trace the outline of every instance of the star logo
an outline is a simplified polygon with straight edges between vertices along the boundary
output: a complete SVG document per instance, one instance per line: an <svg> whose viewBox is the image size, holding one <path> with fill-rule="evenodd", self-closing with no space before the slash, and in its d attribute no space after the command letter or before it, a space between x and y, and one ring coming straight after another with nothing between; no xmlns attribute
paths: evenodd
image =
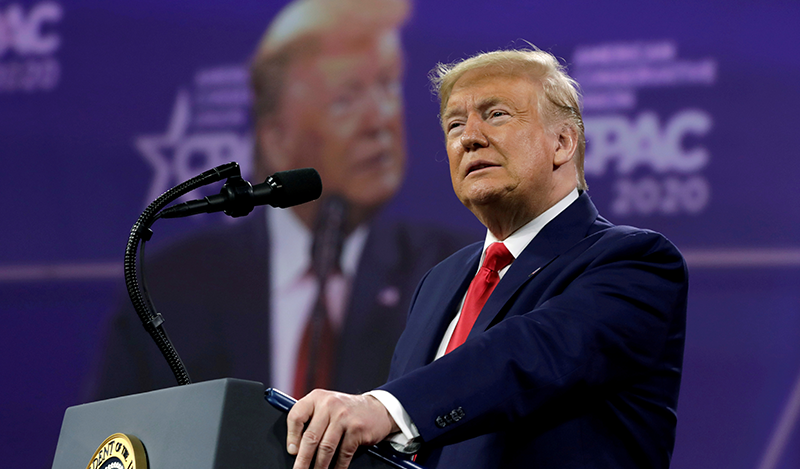
<svg viewBox="0 0 800 469"><path fill-rule="evenodd" d="M149 204L164 192L179 183L189 179L206 170L234 160L240 164L244 176L250 175L252 144L252 136L248 133L242 134L228 129L200 132L189 132L193 118L190 93L184 89L179 89L167 128L164 133L139 136L135 140L135 146L154 172L153 178L146 197L145 204Z"/></svg>

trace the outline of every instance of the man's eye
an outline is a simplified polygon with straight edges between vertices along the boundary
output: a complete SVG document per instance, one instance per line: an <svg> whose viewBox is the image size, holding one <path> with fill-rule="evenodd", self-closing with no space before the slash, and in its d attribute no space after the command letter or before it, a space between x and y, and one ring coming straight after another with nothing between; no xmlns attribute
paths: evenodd
<svg viewBox="0 0 800 469"><path fill-rule="evenodd" d="M503 111L494 111L491 113L491 117L501 117L507 114Z"/></svg>
<svg viewBox="0 0 800 469"><path fill-rule="evenodd" d="M457 127L461 126L461 123L459 122L453 122L448 125L448 130L452 130Z"/></svg>

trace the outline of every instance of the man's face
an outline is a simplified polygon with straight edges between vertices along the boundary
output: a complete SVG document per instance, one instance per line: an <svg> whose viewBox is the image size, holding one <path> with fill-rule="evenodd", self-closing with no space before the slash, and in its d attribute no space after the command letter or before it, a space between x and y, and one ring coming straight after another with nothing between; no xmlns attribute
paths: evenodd
<svg viewBox="0 0 800 469"><path fill-rule="evenodd" d="M528 78L504 74L492 69L468 71L455 83L442 117L453 188L459 200L486 224L483 214L489 213L527 222L558 201L553 196L555 182L553 178L555 152L558 138L554 133L546 130L538 112L537 101L542 87Z"/></svg>
<svg viewBox="0 0 800 469"><path fill-rule="evenodd" d="M356 207L369 210L382 204L394 195L403 179L405 158L401 84L401 55L398 34L393 31L357 39L330 37L323 40L319 53L297 59L288 69L279 115L271 127L276 148L264 148L261 154L268 154L271 168L279 170L301 167L315 167L323 180L324 195L340 194Z"/></svg>

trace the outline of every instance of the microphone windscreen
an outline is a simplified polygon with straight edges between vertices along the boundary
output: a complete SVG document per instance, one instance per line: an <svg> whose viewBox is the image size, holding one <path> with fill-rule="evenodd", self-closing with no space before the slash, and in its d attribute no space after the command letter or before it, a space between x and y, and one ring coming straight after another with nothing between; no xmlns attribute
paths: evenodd
<svg viewBox="0 0 800 469"><path fill-rule="evenodd" d="M305 203L319 198L322 191L322 184L321 179L317 171L312 168L304 168L275 173L273 177L281 187L273 193L273 199L270 204L275 207L285 208Z"/></svg>

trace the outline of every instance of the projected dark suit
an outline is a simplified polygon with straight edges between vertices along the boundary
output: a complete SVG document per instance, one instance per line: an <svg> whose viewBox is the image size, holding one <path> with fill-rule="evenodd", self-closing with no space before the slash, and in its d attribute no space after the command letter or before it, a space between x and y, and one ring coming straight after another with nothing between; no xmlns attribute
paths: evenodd
<svg viewBox="0 0 800 469"><path fill-rule="evenodd" d="M155 306L165 317L165 327L185 364L194 382L223 377L250 379L270 384L269 242L264 211L239 223L201 234L183 241L146 264L148 281ZM386 221L379 218L372 223L355 278L340 341L335 377L335 388L351 392L365 391L385 382L394 345L403 329L410 299L418 280L432 266L465 244L467 238L437 229ZM123 300L124 305L114 317L100 371L95 379L91 399L100 399L176 385L175 379L131 307ZM382 295L389 288L393 295Z"/></svg>

